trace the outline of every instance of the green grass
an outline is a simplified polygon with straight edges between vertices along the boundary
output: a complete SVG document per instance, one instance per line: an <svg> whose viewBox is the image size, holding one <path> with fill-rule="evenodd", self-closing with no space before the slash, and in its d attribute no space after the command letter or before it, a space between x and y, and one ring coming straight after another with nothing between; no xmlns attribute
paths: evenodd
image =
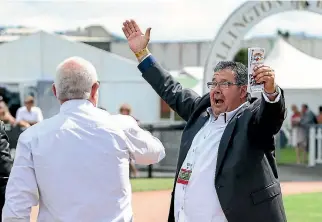
<svg viewBox="0 0 322 222"><path fill-rule="evenodd" d="M283 198L285 208L288 222L315 222L322 221L322 193L310 193L308 194L300 194L285 196ZM173 188L173 178L151 178L153 179L145 178L140 178L136 179L131 179L132 188L133 192L148 191L164 190L168 190Z"/></svg>
<svg viewBox="0 0 322 222"><path fill-rule="evenodd" d="M317 222L322 221L322 193L311 193L307 194L299 194L287 196L284 197L284 204L288 221L291 222Z"/></svg>
<svg viewBox="0 0 322 222"><path fill-rule="evenodd" d="M279 150L276 150L277 162L279 164L296 164L296 156L295 149L291 147L287 147Z"/></svg>
<svg viewBox="0 0 322 222"><path fill-rule="evenodd" d="M172 178L151 178L153 179L147 178L137 178L135 179L131 179L132 189L133 192L147 191L164 190L168 190L173 188L174 179Z"/></svg>

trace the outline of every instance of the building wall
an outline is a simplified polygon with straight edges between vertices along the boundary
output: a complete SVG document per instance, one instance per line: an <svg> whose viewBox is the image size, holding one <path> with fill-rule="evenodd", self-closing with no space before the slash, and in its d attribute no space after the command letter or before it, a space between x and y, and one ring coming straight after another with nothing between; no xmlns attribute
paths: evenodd
<svg viewBox="0 0 322 222"><path fill-rule="evenodd" d="M205 62L211 46L211 41L197 41L195 42L154 42L150 43L149 49L158 60L158 62L168 70L179 70L186 66L204 66ZM322 59L322 39L318 38L310 38L298 36L293 36L288 39L290 44L307 54L317 58ZM245 40L241 43L241 48L256 47L261 47L265 48L267 53L269 53L273 46L274 42L274 37L269 37L263 38L256 38ZM125 57L131 59L136 60L134 55L130 50L127 42L112 42L110 46L110 50L114 53Z"/></svg>

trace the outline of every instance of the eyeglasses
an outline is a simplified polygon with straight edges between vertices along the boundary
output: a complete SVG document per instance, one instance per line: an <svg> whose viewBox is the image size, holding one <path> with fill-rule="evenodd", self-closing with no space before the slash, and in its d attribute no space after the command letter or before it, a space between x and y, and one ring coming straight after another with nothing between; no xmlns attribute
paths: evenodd
<svg viewBox="0 0 322 222"><path fill-rule="evenodd" d="M229 82L230 81L226 81L224 82L209 82L208 81L207 86L210 90L216 88L214 87L219 86L220 89L226 89L233 85L238 85L240 84Z"/></svg>

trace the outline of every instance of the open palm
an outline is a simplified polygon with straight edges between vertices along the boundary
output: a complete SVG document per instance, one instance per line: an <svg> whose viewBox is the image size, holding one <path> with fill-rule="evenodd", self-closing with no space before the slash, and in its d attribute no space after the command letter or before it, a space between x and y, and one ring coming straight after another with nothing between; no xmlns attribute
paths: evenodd
<svg viewBox="0 0 322 222"><path fill-rule="evenodd" d="M151 28L148 28L145 33L145 35L144 36L139 27L134 20L130 20L129 22L128 20L124 22L123 25L122 29L128 41L129 46L131 50L135 53L136 53L142 50L147 47L147 45L150 39L150 32Z"/></svg>

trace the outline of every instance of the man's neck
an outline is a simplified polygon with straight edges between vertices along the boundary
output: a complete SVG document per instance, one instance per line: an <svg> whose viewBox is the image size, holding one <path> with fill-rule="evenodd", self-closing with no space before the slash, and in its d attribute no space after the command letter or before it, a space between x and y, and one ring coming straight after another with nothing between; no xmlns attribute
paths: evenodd
<svg viewBox="0 0 322 222"><path fill-rule="evenodd" d="M74 100L86 100L93 104L93 106L97 107L95 106L98 106L95 104L97 104L94 100L90 99L85 99L79 98L81 99L70 99L60 100L60 103L61 105L66 102Z"/></svg>

